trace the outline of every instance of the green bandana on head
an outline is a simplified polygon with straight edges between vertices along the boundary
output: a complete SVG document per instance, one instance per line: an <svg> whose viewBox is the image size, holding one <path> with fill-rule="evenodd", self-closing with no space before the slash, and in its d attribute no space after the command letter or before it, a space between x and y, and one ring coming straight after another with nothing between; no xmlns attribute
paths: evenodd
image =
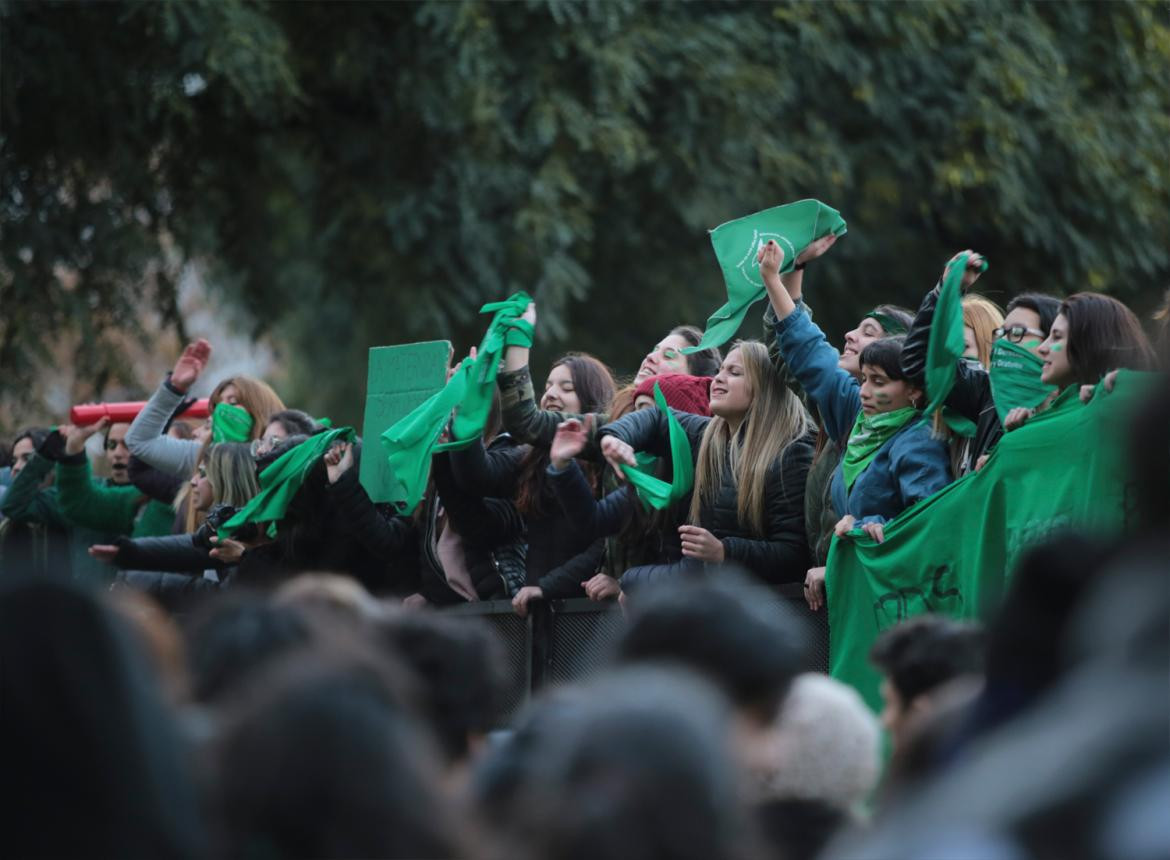
<svg viewBox="0 0 1170 860"><path fill-rule="evenodd" d="M212 422L212 439L213 443L230 442L245 442L249 441L254 422L253 417L242 407L224 402L220 402L213 411Z"/></svg>
<svg viewBox="0 0 1170 860"><path fill-rule="evenodd" d="M691 446L687 434L669 408L657 382L654 387L654 396L658 409L667 415L672 468L672 477L669 483L651 474L656 458L638 453L638 467L622 466L622 470L644 504L657 509L664 509L683 497L692 489L694 480L694 466Z"/></svg>
<svg viewBox="0 0 1170 860"><path fill-rule="evenodd" d="M871 318L878 322L882 327L886 336L890 336L906 334L908 330L907 326L894 317L875 309L863 316L863 319L867 318Z"/></svg>
<svg viewBox="0 0 1170 860"><path fill-rule="evenodd" d="M1022 407L1033 409L1039 406L1056 388L1041 382L1043 360L1023 346L1011 342L1004 338L999 338L994 343L990 360L989 379L996 413L1002 423L1013 408Z"/></svg>
<svg viewBox="0 0 1170 860"><path fill-rule="evenodd" d="M859 411L849 438L846 450L841 466L846 489L850 489L857 478L868 466L876 456L881 447L910 421L919 416L918 411L911 407L905 407L894 411L867 416L863 411Z"/></svg>
<svg viewBox="0 0 1170 860"><path fill-rule="evenodd" d="M752 304L764 298L767 293L756 260L759 249L771 240L776 241L784 253L781 273L793 270L798 255L813 242L830 234L843 235L847 230L845 222L838 211L817 200L807 199L769 209L722 224L710 232L711 243L723 273L728 297L728 302L710 316L701 342L698 346L682 349L687 354L721 345L731 339L739 329Z"/></svg>

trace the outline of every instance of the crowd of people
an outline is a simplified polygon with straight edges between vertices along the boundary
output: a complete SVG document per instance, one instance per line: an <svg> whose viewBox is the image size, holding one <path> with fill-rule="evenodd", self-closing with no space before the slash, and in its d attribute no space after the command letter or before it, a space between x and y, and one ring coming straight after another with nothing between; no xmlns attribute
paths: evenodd
<svg viewBox="0 0 1170 860"><path fill-rule="evenodd" d="M525 341L506 343L483 436L435 449L423 498L413 510L374 500L359 478L362 457L385 456L378 441L353 438L286 404L267 382L241 375L216 381L205 421L185 418L212 353L207 340L190 343L132 422L29 427L14 438L0 489L0 647L9 779L22 786L4 829L17 856L222 857L574 857L1059 856L1070 835L1048 821L1105 797L1074 831L1103 849L1167 850L1170 839L1139 814L1167 797L1168 752L1140 715L1131 715L1129 744L1051 743L1068 754L1099 751L1097 775L1015 811L988 802L964 819L982 750L1009 772L995 753L1036 732L1027 720L1062 695L1075 702L1101 661L1113 661L1118 695L1160 695L1151 710L1166 715L1166 690L1151 686L1150 669L1166 653L1164 547L1134 539L1122 548L1068 535L1023 557L1003 606L987 627L926 614L884 631L869 656L884 678L880 722L853 690L823 675L802 674L808 635L796 612L762 611L764 587L801 583L809 612L825 610L826 563L832 541L881 540L900 513L985 465L998 443L1074 386L1082 399L1106 395L1118 370L1166 370L1166 314L1152 343L1131 310L1105 294L1018 294L1002 309L971 291L985 267L976 252L956 254L942 276L961 268L965 344L943 412L925 413L928 354L939 286L914 311L879 303L833 348L803 294L804 272L837 241L831 234L803 249L790 272L775 241L760 246L756 263L768 297L763 339L705 347L700 329L680 324L653 346L625 385L599 357L573 351L553 362L537 399ZM523 617L538 603L574 597L621 604L628 620L602 677L550 691L503 728L501 656L491 633L467 618L423 610L505 599ZM1101 615L1106 574L1135 606L1135 623L1095 640L1083 619ZM274 487L274 473L296 474L272 520L240 515ZM1144 843L1114 825L1132 810L1153 832ZM101 437L109 478L94 477L86 440ZM76 827L44 826L45 809L68 809ZM938 783L950 785L951 806L921 798ZM891 822L903 822L909 849L888 854L898 837ZM883 776L882 726L894 755ZM531 303L518 321L531 331L538 319ZM931 822L905 817L933 802Z"/></svg>

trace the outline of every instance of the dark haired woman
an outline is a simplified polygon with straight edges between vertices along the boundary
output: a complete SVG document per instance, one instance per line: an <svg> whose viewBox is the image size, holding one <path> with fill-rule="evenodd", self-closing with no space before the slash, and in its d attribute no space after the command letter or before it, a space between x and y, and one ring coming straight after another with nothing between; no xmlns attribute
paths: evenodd
<svg viewBox="0 0 1170 860"><path fill-rule="evenodd" d="M1062 391L1070 385L1095 385L1111 371L1122 369L1147 371L1156 367L1155 353L1137 318L1130 309L1116 299L1098 293L1082 292L1069 297L1062 303L1047 338L1036 349L1043 362L1041 381ZM1004 421L1005 429L1011 430L1021 426L1037 412L1036 408L1018 407L1009 412Z"/></svg>
<svg viewBox="0 0 1170 860"><path fill-rule="evenodd" d="M1038 293L1022 293L1008 302L1003 323L994 333L995 339L988 368L966 360L956 362L955 383L944 405L977 425L975 433L957 459L955 473L957 478L975 470L979 462L1002 437L1003 431L1000 415L1005 415L1019 403L995 401L994 392L998 389L1001 401L1007 398L1034 397L1039 403L1045 396L1037 350L1051 329L1060 307L1060 299ZM924 298L905 341L902 356L902 371L920 387L924 386L927 348L942 279ZM968 267L962 278L962 290L967 291L981 275L982 257L971 251L963 251L970 255Z"/></svg>
<svg viewBox="0 0 1170 860"><path fill-rule="evenodd" d="M760 270L776 317L776 340L781 356L817 407L830 440L846 447L830 483L830 499L835 514L841 518L834 531L841 537L857 525L881 542L884 522L945 486L952 480L947 445L936 438L914 405L923 391L906 378L901 367L902 338L874 339L847 362L851 334L846 336L847 350L839 357L822 332L795 303L778 275L784 252L772 241L759 251ZM806 597L814 610L823 603L823 568L813 568L806 579ZM846 366L855 360L860 371L860 383ZM872 314L863 320L859 330L876 321Z"/></svg>
<svg viewBox="0 0 1170 860"><path fill-rule="evenodd" d="M479 441L465 449L449 452L455 479L465 492L490 497L513 499L527 526L528 535L527 568L527 586L518 593L517 611L524 611L527 601L542 596L533 590L559 582L582 583L592 578L600 566L604 551L604 541L583 536L564 515L546 481L549 453L547 447L523 445L501 450L489 450ZM579 414L600 412L608 406L614 395L614 382L607 367L593 356L578 353L565 356L554 363L547 378L540 408L560 413ZM595 493L600 485L601 466L589 465L588 471Z"/></svg>
<svg viewBox="0 0 1170 860"><path fill-rule="evenodd" d="M632 407L636 386L647 378L674 373L710 377L718 372L721 362L720 350L711 347L688 355L682 350L700 344L703 331L693 326L684 325L676 327L645 356L631 385L624 387L602 405L589 423L592 434L584 455L591 459L598 459L595 434L601 426ZM519 441L546 449L550 446L560 423L571 418L582 419L584 415L541 403L538 407L528 366L529 349L510 345L505 352L504 367L496 379L502 395L504 428ZM523 318L534 326L536 319L535 304L530 304Z"/></svg>

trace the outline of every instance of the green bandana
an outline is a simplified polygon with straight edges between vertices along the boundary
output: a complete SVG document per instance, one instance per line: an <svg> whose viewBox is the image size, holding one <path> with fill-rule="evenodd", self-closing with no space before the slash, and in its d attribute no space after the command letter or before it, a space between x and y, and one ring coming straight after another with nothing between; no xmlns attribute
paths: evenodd
<svg viewBox="0 0 1170 860"><path fill-rule="evenodd" d="M216 443L227 442L245 442L249 441L254 422L253 418L246 410L241 407L224 402L220 402L214 409L212 419L212 442Z"/></svg>
<svg viewBox="0 0 1170 860"><path fill-rule="evenodd" d="M221 539L231 536L238 528L247 523L269 523L267 532L270 538L276 536L278 523L284 516L291 501L304 482L310 471L333 445L342 441L352 442L356 436L353 428L345 427L314 435L288 451L268 466L259 476L260 492L220 528L218 534Z"/></svg>
<svg viewBox="0 0 1170 860"><path fill-rule="evenodd" d="M658 459L638 453L638 467L623 465L622 469L628 480L635 488L644 505L662 510L666 508L685 495L692 489L694 480L694 466L689 438L677 419L669 409L657 381L654 387L654 394L658 409L667 415L672 467L672 477L670 482L659 479L652 474L653 465Z"/></svg>
<svg viewBox="0 0 1170 860"><path fill-rule="evenodd" d="M862 319L869 318L876 320L882 327L886 336L898 335L907 333L908 329L902 322L895 318L876 309L874 309L863 316Z"/></svg>
<svg viewBox="0 0 1170 860"><path fill-rule="evenodd" d="M848 441L847 447L841 466L846 488L850 489L857 478L873 460L882 446L910 421L920 414L910 406L895 411L868 416L863 412L859 411Z"/></svg>
<svg viewBox="0 0 1170 860"><path fill-rule="evenodd" d="M931 327L927 350L925 375L926 393L929 399L925 414L931 415L941 410L943 421L956 434L969 437L974 435L976 427L973 422L951 409L943 408L955 381L957 364L962 358L965 348L961 282L970 256L964 252L948 267L944 275Z"/></svg>
<svg viewBox="0 0 1170 860"><path fill-rule="evenodd" d="M808 199L769 209L728 222L713 229L710 234L712 245L724 276L728 298L727 303L711 315L700 345L681 350L688 353L722 345L735 335L752 305L765 297L766 293L756 259L759 249L770 240L776 241L785 254L781 272L791 272L799 254L814 241L831 233L839 236L846 232L846 224L838 211L816 200Z"/></svg>
<svg viewBox="0 0 1170 860"><path fill-rule="evenodd" d="M1016 407L1037 408L1056 388L1045 384L1040 379L1043 361L1022 345L1013 343L1004 338L995 340L991 354L989 375L994 407L1002 424L1009 412Z"/></svg>
<svg viewBox="0 0 1170 860"><path fill-rule="evenodd" d="M505 348L510 345L532 346L532 326L519 318L532 300L526 293L518 292L505 301L483 305L480 313L495 313L474 360L466 358L443 388L388 429L381 438L396 484L389 500L404 512L410 512L417 506L425 491L432 455L445 450L464 448L481 438L491 407L499 364ZM438 440L453 411L457 409L452 426L452 441L440 444Z"/></svg>

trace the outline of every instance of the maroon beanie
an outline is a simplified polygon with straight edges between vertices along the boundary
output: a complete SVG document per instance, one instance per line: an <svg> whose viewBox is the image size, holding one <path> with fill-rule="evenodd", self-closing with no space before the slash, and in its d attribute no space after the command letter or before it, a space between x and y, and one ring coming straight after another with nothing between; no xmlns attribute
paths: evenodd
<svg viewBox="0 0 1170 860"><path fill-rule="evenodd" d="M635 397L644 395L653 397L654 383L658 382L668 406L679 411L710 417L710 393L711 377L699 376L692 376L684 374L665 374L644 379L636 388Z"/></svg>

